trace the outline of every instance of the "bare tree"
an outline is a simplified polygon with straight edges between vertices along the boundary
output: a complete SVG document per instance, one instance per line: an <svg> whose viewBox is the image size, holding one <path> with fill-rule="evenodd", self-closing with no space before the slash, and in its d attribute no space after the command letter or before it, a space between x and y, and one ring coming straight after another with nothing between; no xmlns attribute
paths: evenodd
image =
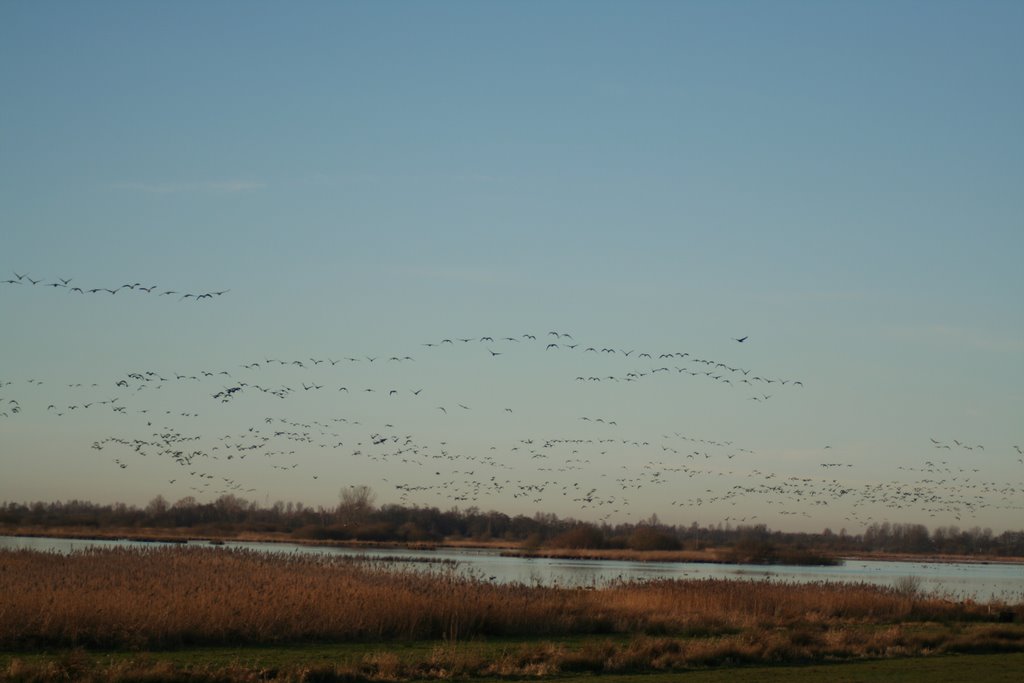
<svg viewBox="0 0 1024 683"><path fill-rule="evenodd" d="M149 502L146 508L147 513L152 516L157 516L166 513L170 505L162 495L158 495Z"/></svg>
<svg viewBox="0 0 1024 683"><path fill-rule="evenodd" d="M340 500L337 510L337 516L339 521L346 524L358 524L366 521L374 509L374 504L376 496L371 487L364 485L355 485L340 489L339 496Z"/></svg>

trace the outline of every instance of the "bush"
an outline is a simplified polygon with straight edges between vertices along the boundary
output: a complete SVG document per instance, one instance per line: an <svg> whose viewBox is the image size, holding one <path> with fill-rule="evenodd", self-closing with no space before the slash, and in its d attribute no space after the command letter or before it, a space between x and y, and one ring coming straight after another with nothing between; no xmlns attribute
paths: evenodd
<svg viewBox="0 0 1024 683"><path fill-rule="evenodd" d="M894 591L899 595L906 598L913 599L919 597L922 591L922 579L917 576L910 575L897 578L894 582Z"/></svg>
<svg viewBox="0 0 1024 683"><path fill-rule="evenodd" d="M637 528L628 538L627 545L630 549L640 551L667 551L678 550L682 547L680 541L673 535L666 531L647 526Z"/></svg>
<svg viewBox="0 0 1024 683"><path fill-rule="evenodd" d="M601 549L604 545L604 535L601 530L590 524L580 524L550 539L546 545L550 547L570 549Z"/></svg>
<svg viewBox="0 0 1024 683"><path fill-rule="evenodd" d="M375 522L356 526L351 533L354 538L361 541L374 541L381 542L395 539L397 535L394 526L387 522Z"/></svg>

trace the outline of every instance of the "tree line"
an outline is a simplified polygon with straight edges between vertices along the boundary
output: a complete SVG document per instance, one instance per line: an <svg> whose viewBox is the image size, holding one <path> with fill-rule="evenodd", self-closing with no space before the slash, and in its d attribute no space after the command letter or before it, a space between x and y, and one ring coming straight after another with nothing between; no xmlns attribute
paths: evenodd
<svg viewBox="0 0 1024 683"><path fill-rule="evenodd" d="M374 493L367 487L352 487L342 490L337 506L307 506L300 502L276 502L269 506L228 494L206 503L189 496L172 503L159 495L142 508L122 503L102 504L77 500L49 502L0 502L0 526L9 531L51 527L73 527L81 530L113 528L154 529L185 529L197 535L228 536L242 532L283 534L302 540L431 543L452 539L513 542L528 548L549 547L591 549L672 550L718 548L738 548L754 556L780 548L794 548L825 553L877 552L927 554L1024 556L1024 531L1006 531L997 535L987 528L943 526L930 530L922 524L875 523L856 534L826 529L819 533L771 531L766 525L665 525L655 516L638 523L595 524L547 513L513 515L471 507L466 509L374 504Z"/></svg>

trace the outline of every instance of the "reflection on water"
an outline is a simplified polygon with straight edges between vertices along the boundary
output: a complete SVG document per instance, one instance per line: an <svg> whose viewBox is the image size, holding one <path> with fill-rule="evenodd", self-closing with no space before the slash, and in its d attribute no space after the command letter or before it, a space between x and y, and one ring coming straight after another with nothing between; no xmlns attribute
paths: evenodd
<svg viewBox="0 0 1024 683"><path fill-rule="evenodd" d="M802 583L815 581L862 582L890 586L899 578L912 575L920 578L923 591L956 599L999 600L1015 603L1024 602L1024 565L1002 564L861 561L850 560L839 566L817 567L706 564L702 563L648 563L638 562L505 557L492 550L443 548L432 550L335 548L275 543L229 542L215 546L207 542L188 542L189 547L237 548L276 553L304 553L367 557L385 560L403 559L427 562L448 561L454 563L457 570L478 578L497 582L572 587L598 587L616 581L677 578L684 579L722 578ZM0 549L26 549L64 553L87 548L118 547L154 547L162 544L130 541L42 538L0 536Z"/></svg>

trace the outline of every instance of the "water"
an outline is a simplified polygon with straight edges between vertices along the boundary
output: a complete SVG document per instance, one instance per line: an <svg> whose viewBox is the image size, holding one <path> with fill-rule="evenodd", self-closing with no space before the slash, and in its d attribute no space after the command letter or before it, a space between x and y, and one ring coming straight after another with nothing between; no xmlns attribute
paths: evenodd
<svg viewBox="0 0 1024 683"><path fill-rule="evenodd" d="M918 576L923 592L957 599L1000 600L1012 603L1024 603L1024 568L1023 564L906 562L848 560L840 566L822 567L707 564L703 563L654 563L623 561L504 557L494 550L440 548L436 550L387 549L364 549L308 546L285 543L228 542L217 546L204 541L188 542L189 547L237 548L276 553L303 553L366 557L384 560L402 559L423 562L452 562L458 570L482 579L502 583L575 587L601 586L616 580L687 579L717 578L802 583L819 581L864 583L891 586L901 577ZM152 547L164 544L130 541L0 536L0 549L29 549L50 552L68 553L87 548L118 547Z"/></svg>

